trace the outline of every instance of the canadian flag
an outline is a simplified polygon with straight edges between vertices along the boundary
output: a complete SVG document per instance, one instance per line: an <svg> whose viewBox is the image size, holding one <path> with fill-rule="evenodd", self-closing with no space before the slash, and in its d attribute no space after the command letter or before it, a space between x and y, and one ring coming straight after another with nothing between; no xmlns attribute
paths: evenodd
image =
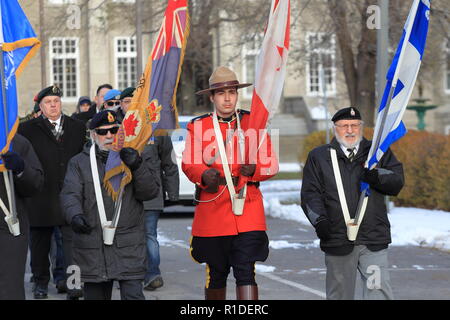
<svg viewBox="0 0 450 320"><path fill-rule="evenodd" d="M290 38L290 0L273 0L271 6L269 18L257 64L255 82L251 105L251 112L249 122L249 127L258 131L266 128L267 122L275 113L278 108L283 88L286 70Z"/></svg>
<svg viewBox="0 0 450 320"><path fill-rule="evenodd" d="M260 149L264 142L267 142L266 135L267 131L266 129L268 120L274 115L278 108L281 95L283 90L290 39L290 0L273 0L271 6L270 14L257 64L254 89L252 97L250 118L248 125L248 132L253 131L257 138L248 143L248 163L257 163L258 154L265 148Z"/></svg>

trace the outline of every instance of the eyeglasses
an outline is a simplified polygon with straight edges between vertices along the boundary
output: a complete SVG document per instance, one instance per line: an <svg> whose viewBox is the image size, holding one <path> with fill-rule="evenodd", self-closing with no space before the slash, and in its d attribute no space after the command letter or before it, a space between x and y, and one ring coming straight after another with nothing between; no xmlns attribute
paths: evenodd
<svg viewBox="0 0 450 320"><path fill-rule="evenodd" d="M120 105L121 102L119 101L108 101L106 102L107 106L112 107L112 106L116 106Z"/></svg>
<svg viewBox="0 0 450 320"><path fill-rule="evenodd" d="M95 131L97 134L102 136L107 135L108 131L109 132L112 134L116 134L118 132L119 128L120 127L111 127L113 128L101 129L95 129Z"/></svg>
<svg viewBox="0 0 450 320"><path fill-rule="evenodd" d="M336 124L334 125L340 129L344 129L347 130L351 127L352 130L359 129L361 127L362 123L357 123L359 124L350 124L340 125Z"/></svg>

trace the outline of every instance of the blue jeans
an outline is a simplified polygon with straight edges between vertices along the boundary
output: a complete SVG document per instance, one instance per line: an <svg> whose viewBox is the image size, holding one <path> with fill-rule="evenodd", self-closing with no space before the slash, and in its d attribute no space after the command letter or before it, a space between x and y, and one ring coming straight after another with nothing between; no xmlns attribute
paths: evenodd
<svg viewBox="0 0 450 320"><path fill-rule="evenodd" d="M147 253L148 263L147 270L144 281L146 284L153 280L155 277L161 274L159 267L160 261L159 244L157 240L157 225L159 217L163 210L149 210L145 212L145 221L146 235Z"/></svg>
<svg viewBox="0 0 450 320"><path fill-rule="evenodd" d="M60 280L64 280L66 276L64 268L65 265L64 260L63 250L62 243L62 234L59 227L54 227L53 237L51 247L50 256L51 254L53 280L56 285Z"/></svg>

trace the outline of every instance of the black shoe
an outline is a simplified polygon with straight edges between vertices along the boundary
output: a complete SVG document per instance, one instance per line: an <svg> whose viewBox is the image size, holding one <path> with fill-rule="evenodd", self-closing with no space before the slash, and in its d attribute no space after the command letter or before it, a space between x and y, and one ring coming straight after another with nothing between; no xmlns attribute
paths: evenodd
<svg viewBox="0 0 450 320"><path fill-rule="evenodd" d="M151 281L148 284L144 285L144 289L149 291L153 291L158 288L162 287L164 283L162 277L160 276L158 276Z"/></svg>
<svg viewBox="0 0 450 320"><path fill-rule="evenodd" d="M57 293L60 294L67 293L68 291L67 287L66 282L65 280L59 280L56 285Z"/></svg>
<svg viewBox="0 0 450 320"><path fill-rule="evenodd" d="M47 286L40 285L36 285L35 289L34 290L34 299L47 299L48 297L48 290Z"/></svg>
<svg viewBox="0 0 450 320"><path fill-rule="evenodd" d="M72 289L67 291L67 300L78 300L78 299L83 297L83 290L81 289Z"/></svg>

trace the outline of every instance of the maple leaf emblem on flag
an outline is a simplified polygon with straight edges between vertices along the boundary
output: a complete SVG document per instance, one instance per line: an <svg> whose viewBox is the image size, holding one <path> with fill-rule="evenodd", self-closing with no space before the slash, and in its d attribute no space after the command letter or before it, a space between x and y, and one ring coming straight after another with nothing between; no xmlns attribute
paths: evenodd
<svg viewBox="0 0 450 320"><path fill-rule="evenodd" d="M160 105L159 104L157 99L153 99L146 108L146 112L147 118L150 123L156 123L160 121L160 111L162 110L162 106Z"/></svg>
<svg viewBox="0 0 450 320"><path fill-rule="evenodd" d="M131 113L130 115L123 120L123 124L122 124L125 131L125 136L127 137L131 136L133 137L137 136L138 132L136 132L137 127L138 128L140 120L135 117L136 113Z"/></svg>

